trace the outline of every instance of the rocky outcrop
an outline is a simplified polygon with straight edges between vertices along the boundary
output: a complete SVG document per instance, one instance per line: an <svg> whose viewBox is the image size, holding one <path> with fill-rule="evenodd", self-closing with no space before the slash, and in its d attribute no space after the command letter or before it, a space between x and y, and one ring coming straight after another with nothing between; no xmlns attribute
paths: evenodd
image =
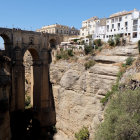
<svg viewBox="0 0 140 140"><path fill-rule="evenodd" d="M118 72L119 72L119 67L118 63L122 63L130 56L137 57L138 51L136 46L128 46L124 47L120 47L109 50L104 48L100 54L92 58L98 62L94 66L87 70L86 71L82 61L77 62L59 61L50 65L50 79L53 86L53 94L54 94L57 119L56 127L58 131L55 137L56 140L62 140L74 139L74 134L78 131L84 126L88 127L90 134L90 139L92 139L95 131L99 123L103 120L104 106L100 102L101 99L104 98L108 90L110 90L112 86L116 81Z"/></svg>
<svg viewBox="0 0 140 140"><path fill-rule="evenodd" d="M100 99L103 98L106 93L111 87L111 86L116 80L116 76L119 70L119 66L114 66L111 64L97 64L86 72L84 67L82 64L74 63L70 63L61 61L56 64L51 64L50 72L51 78L52 83L53 81L53 91L55 99L56 112L57 116L57 122L56 126L60 135L65 134L65 135L69 136L69 138L73 139L74 133L76 132L84 126L88 127L90 131L91 137L95 130L97 126L103 119L103 114L104 106L100 103ZM53 73L58 74L57 76L53 76ZM63 70L60 73L59 69Z"/></svg>

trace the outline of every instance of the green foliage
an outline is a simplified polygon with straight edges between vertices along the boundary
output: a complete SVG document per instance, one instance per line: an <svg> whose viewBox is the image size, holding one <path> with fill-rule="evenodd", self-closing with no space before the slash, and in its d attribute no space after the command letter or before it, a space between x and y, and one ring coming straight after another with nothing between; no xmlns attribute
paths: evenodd
<svg viewBox="0 0 140 140"><path fill-rule="evenodd" d="M140 55L140 39L138 42L138 47L139 53Z"/></svg>
<svg viewBox="0 0 140 140"><path fill-rule="evenodd" d="M83 45L85 44L85 41L83 39L80 44Z"/></svg>
<svg viewBox="0 0 140 140"><path fill-rule="evenodd" d="M102 46L102 44L101 39L98 39L94 40L94 45L96 45L98 47Z"/></svg>
<svg viewBox="0 0 140 140"><path fill-rule="evenodd" d="M68 50L63 51L63 50L56 54L56 59L58 60L62 59L67 60L71 57L74 56L73 51L72 49Z"/></svg>
<svg viewBox="0 0 140 140"><path fill-rule="evenodd" d="M89 138L89 132L87 127L83 127L79 132L75 133L75 138L78 140L88 140Z"/></svg>
<svg viewBox="0 0 140 140"><path fill-rule="evenodd" d="M120 44L120 35L115 35L115 39L114 37L115 42L115 46L119 46Z"/></svg>
<svg viewBox="0 0 140 140"><path fill-rule="evenodd" d="M84 64L86 70L95 65L95 61L94 60L90 60Z"/></svg>
<svg viewBox="0 0 140 140"><path fill-rule="evenodd" d="M126 90L123 92L117 92L110 101L109 105L108 103L108 108L106 109L104 122L100 125L96 133L95 140L139 140L140 138L140 89L136 89L135 91L130 90Z"/></svg>
<svg viewBox="0 0 140 140"><path fill-rule="evenodd" d="M110 91L108 91L103 99L101 99L101 103L105 104L105 103L109 102L108 101L112 96L114 94L117 92L118 92L119 88L119 81L121 78L124 72L125 71L120 71L119 73L118 71L116 83L113 85Z"/></svg>
<svg viewBox="0 0 140 140"><path fill-rule="evenodd" d="M115 44L114 40L111 38L108 40L108 44L111 46L114 46Z"/></svg>
<svg viewBox="0 0 140 140"><path fill-rule="evenodd" d="M79 39L75 39L73 40L76 44L77 43Z"/></svg>
<svg viewBox="0 0 140 140"><path fill-rule="evenodd" d="M126 60L126 65L130 65L128 66L132 65L132 64L134 60L132 57L128 57Z"/></svg>
<svg viewBox="0 0 140 140"><path fill-rule="evenodd" d="M93 53L93 49L92 46L85 46L84 50L86 55Z"/></svg>
<svg viewBox="0 0 140 140"><path fill-rule="evenodd" d="M97 50L98 48L99 47L95 45L95 49Z"/></svg>
<svg viewBox="0 0 140 140"><path fill-rule="evenodd" d="M69 57L70 55L71 57L74 56L73 51L72 49L71 49L67 51Z"/></svg>
<svg viewBox="0 0 140 140"><path fill-rule="evenodd" d="M29 108L31 105L31 97L27 95L25 95L25 108Z"/></svg>
<svg viewBox="0 0 140 140"><path fill-rule="evenodd" d="M123 37L122 39L122 45L125 46L126 45L126 41Z"/></svg>

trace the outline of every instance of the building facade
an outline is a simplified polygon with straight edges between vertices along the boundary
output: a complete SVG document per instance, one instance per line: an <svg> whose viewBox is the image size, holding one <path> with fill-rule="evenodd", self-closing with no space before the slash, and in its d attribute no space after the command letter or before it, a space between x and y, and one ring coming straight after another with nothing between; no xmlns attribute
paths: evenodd
<svg viewBox="0 0 140 140"><path fill-rule="evenodd" d="M41 32L53 34L69 35L79 35L80 31L74 27L71 27L63 25L58 24L54 24L52 25L44 26L40 29L35 30L38 32Z"/></svg>
<svg viewBox="0 0 140 140"><path fill-rule="evenodd" d="M82 28L80 30L80 37L86 38L84 37L86 37L94 34L96 29L96 20L99 18L97 17L93 17L89 19L82 22Z"/></svg>
<svg viewBox="0 0 140 140"><path fill-rule="evenodd" d="M82 22L82 27L80 30L80 37L82 37L86 39L87 36L92 35L93 40L96 39L101 39L106 42L110 39L108 38L114 38L116 34L117 36L118 34L121 35L119 36L124 38L130 42L138 42L136 41L140 40L140 11L139 11L135 9L131 11L124 11L120 12L110 15L110 17L106 19L106 18L101 19L95 18L95 17Z"/></svg>
<svg viewBox="0 0 140 140"><path fill-rule="evenodd" d="M140 38L140 12L138 10L134 9L134 10L127 12L128 11L124 11L117 13L113 14L107 19L106 24L106 36L105 40L107 41L109 38L113 37L117 34L119 34L121 37L128 38L129 41L135 42L139 40Z"/></svg>

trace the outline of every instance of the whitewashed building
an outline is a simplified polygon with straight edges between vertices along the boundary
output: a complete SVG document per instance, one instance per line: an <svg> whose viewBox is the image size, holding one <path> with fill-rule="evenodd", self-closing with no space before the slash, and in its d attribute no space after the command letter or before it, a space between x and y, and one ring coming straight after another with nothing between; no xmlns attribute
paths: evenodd
<svg viewBox="0 0 140 140"><path fill-rule="evenodd" d="M95 17L93 17L89 19L82 22L82 28L80 30L80 37L84 37L84 38L90 35L93 35L95 32L96 22L95 21L99 18Z"/></svg>
<svg viewBox="0 0 140 140"><path fill-rule="evenodd" d="M129 11L124 11L113 14L107 19L106 24L106 40L105 38L106 42L110 37L114 37L117 34L121 35L120 36L125 38L129 40L130 41L135 42L139 40L140 40L140 12L138 10L134 9L134 10L127 12Z"/></svg>
<svg viewBox="0 0 140 140"><path fill-rule="evenodd" d="M80 37L81 37L85 38L82 40L86 40L88 42L87 38L86 37L90 35L92 35L93 40L98 39L102 39L102 40L107 42L110 39L108 38L113 38L118 34L122 37L126 39L127 41L132 42L138 42L136 41L140 40L140 11L139 11L135 9L131 11L124 11L113 14L108 18L99 19L96 17L91 18L82 22L82 27L80 30Z"/></svg>
<svg viewBox="0 0 140 140"><path fill-rule="evenodd" d="M99 19L95 21L96 23L96 27L95 25L96 29L95 27L95 33L93 35L93 39L100 39L105 40L106 34L106 18L101 18L103 19Z"/></svg>

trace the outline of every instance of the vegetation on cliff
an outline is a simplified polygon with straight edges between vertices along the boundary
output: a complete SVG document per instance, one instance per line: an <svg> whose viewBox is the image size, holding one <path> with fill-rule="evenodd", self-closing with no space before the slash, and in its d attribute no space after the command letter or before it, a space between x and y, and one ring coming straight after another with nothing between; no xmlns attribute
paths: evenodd
<svg viewBox="0 0 140 140"><path fill-rule="evenodd" d="M89 133L88 128L83 126L84 127L80 130L78 131L80 132L75 133L75 138L78 140L88 140L89 138Z"/></svg>
<svg viewBox="0 0 140 140"><path fill-rule="evenodd" d="M140 136L140 90L139 88L133 91L131 90L126 90L122 92L117 92L110 101L110 102L106 111L105 116L104 122L101 124L97 131L95 140L139 140Z"/></svg>

